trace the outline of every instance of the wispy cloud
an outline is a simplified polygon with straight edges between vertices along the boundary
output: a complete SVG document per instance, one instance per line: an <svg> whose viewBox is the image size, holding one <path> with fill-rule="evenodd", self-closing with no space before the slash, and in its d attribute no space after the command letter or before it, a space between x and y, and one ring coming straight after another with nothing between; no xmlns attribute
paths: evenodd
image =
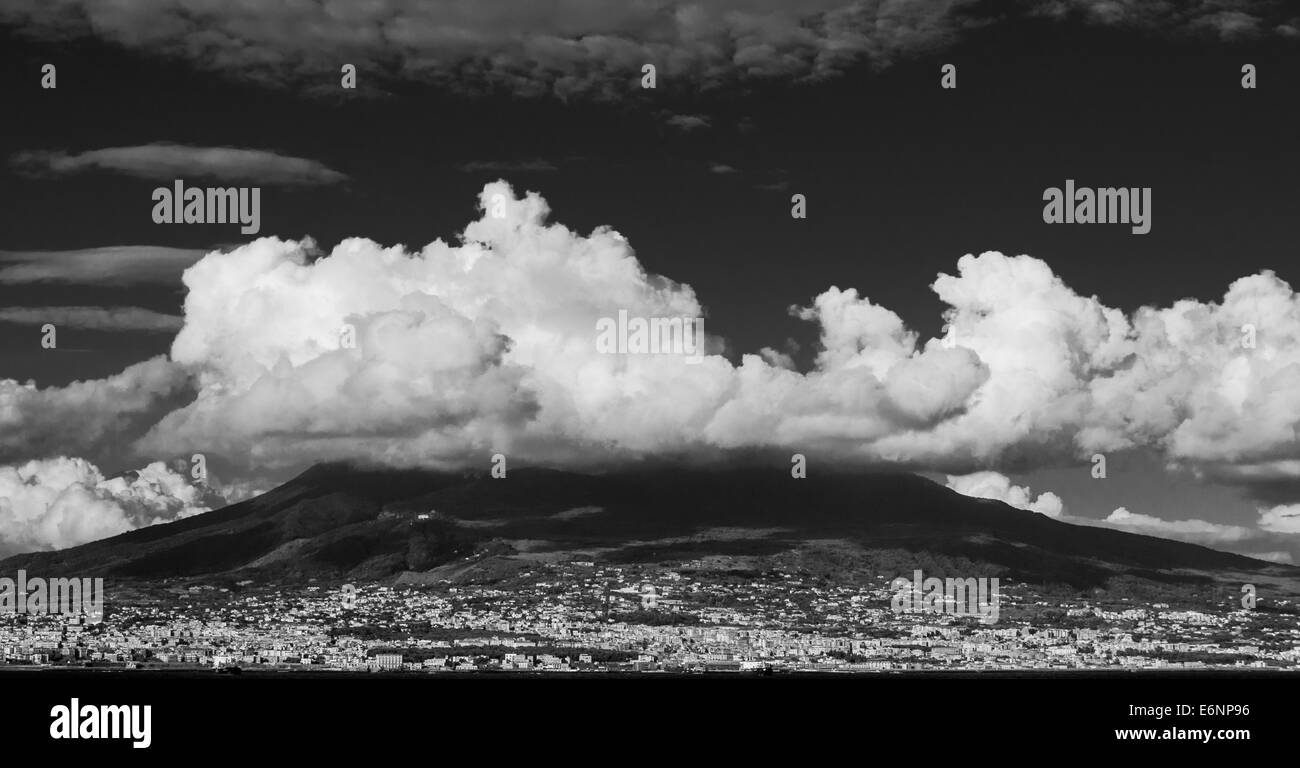
<svg viewBox="0 0 1300 768"><path fill-rule="evenodd" d="M270 185L320 185L337 183L346 180L346 176L315 160L278 154L270 151L227 147L200 147L166 143L154 143L143 145L97 149L78 153L38 150L21 151L13 155L10 161L15 170L30 176L61 176L91 171L114 172L147 179L166 180L188 176L229 181L246 181Z"/></svg>
<svg viewBox="0 0 1300 768"><path fill-rule="evenodd" d="M0 251L0 284L61 283L88 284L115 286L179 283L183 271L203 257L209 251L200 249L186 249L152 246L112 246L68 251Z"/></svg>
<svg viewBox="0 0 1300 768"><path fill-rule="evenodd" d="M1116 528L1197 543L1218 545L1245 540L1259 535L1257 531L1247 527L1221 524L1198 519L1168 520L1145 514L1130 512L1126 507L1119 507L1104 519L1104 523Z"/></svg>
<svg viewBox="0 0 1300 768"><path fill-rule="evenodd" d="M665 121L671 126L683 131L689 131L711 127L711 123L708 118L698 115L679 114L671 116Z"/></svg>
<svg viewBox="0 0 1300 768"><path fill-rule="evenodd" d="M471 161L459 165L458 169L464 172L490 172L494 173L515 172L525 172L540 173L553 172L559 170L555 164L542 159L532 159L530 160L506 161Z"/></svg>
<svg viewBox="0 0 1300 768"><path fill-rule="evenodd" d="M0 323L8 323L28 325L42 325L47 323L79 329L114 331L177 332L183 325L183 318L139 307L127 306L44 306L40 307L12 307L0 308Z"/></svg>

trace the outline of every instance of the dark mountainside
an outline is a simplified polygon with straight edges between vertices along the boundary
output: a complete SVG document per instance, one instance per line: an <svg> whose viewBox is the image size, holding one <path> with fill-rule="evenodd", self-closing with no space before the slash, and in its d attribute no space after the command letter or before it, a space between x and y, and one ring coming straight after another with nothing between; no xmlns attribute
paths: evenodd
<svg viewBox="0 0 1300 768"><path fill-rule="evenodd" d="M1128 576L1163 582L1207 582L1269 577L1292 580L1300 570L1188 544L1101 528L1071 525L995 502L968 498L919 476L907 474L827 474L796 480L786 473L763 469L673 469L590 475L539 469L511 469L507 480L485 474L359 469L342 465L319 465L264 495L205 514L60 551L18 555L0 563L3 572L25 569L32 575L156 579L224 574L264 580L342 579L382 580L489 557L595 556L604 561L651 562L689 560L712 555L769 556L833 545L840 552L893 552L924 559L928 575L944 576L934 568L965 569L1031 583L1058 583L1080 588L1104 586L1114 576ZM829 569L862 567L860 559L825 565Z"/></svg>

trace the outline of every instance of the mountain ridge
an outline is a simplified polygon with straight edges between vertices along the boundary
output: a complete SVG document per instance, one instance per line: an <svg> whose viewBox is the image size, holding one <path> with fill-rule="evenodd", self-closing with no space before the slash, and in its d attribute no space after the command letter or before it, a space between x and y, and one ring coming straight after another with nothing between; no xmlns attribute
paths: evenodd
<svg viewBox="0 0 1300 768"><path fill-rule="evenodd" d="M550 469L511 469L506 480L482 472L370 469L343 464L320 464L257 497L210 512L62 550L15 555L0 563L0 571L23 569L41 576L99 576L144 580L240 574L269 580L332 579L390 579L467 561L488 552L524 557L574 557L593 553L610 560L679 560L708 555L773 556L830 540L865 551L913 553L1025 581L1060 582L1083 588L1104 586L1112 577L1204 581L1252 574L1296 578L1300 569L1190 544L1106 528L1069 524L995 501L970 498L915 474L833 472L796 480L783 471L750 468L708 469L660 468L589 475Z"/></svg>

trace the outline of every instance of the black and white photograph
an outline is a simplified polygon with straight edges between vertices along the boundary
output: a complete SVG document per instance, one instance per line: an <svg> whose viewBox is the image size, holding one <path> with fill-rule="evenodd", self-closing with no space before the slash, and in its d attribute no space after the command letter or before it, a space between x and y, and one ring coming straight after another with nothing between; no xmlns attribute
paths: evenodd
<svg viewBox="0 0 1300 768"><path fill-rule="evenodd" d="M0 682L5 735L45 757L437 755L454 743L614 762L630 748L704 762L693 740L795 745L808 761L890 740L964 755L1072 754L1249 756L1285 743L1300 666L1300 48L1300 5L1288 0L0 0Z"/></svg>

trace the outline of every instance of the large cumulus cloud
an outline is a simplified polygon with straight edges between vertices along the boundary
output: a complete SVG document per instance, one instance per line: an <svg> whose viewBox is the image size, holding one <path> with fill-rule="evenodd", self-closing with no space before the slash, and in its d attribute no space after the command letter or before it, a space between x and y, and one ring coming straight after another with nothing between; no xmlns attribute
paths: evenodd
<svg viewBox="0 0 1300 768"><path fill-rule="evenodd" d="M622 236L606 227L584 236L547 221L548 207L536 193L519 197L501 182L485 186L480 201L484 215L465 229L460 246L437 241L414 253L360 239L345 240L326 257L311 261L314 244L265 238L226 254L213 253L186 272L185 326L175 340L171 359L197 375L199 398L159 423L142 444L159 456L197 451L244 455L257 462L291 462L327 458L363 458L401 464L455 464L481 461L483 452L498 450L533 460L578 463L664 452L759 446L835 448L856 457L871 457L874 442L905 429L924 430L960 412L987 377L988 369L969 348L920 348L897 315L849 292L832 289L798 312L822 325L824 349L817 370L804 374L746 355L737 366L717 354L693 364L681 355L601 355L595 342L597 321L626 312L630 317L701 317L705 313L691 288L645 271ZM494 199L505 203L500 218L491 213ZM355 332L355 346L342 341L347 328Z"/></svg>
<svg viewBox="0 0 1300 768"><path fill-rule="evenodd" d="M1173 460L1194 465L1212 474L1233 477L1254 474L1292 474L1298 446L1296 428L1300 423L1300 300L1290 286L1269 271L1235 280L1219 303L1182 300L1165 309L1143 308L1134 315L1129 361L1111 375L1093 382L1090 389L1097 408L1082 443L1100 448L1157 443Z"/></svg>
<svg viewBox="0 0 1300 768"><path fill-rule="evenodd" d="M1041 259L990 252L963 257L931 287L947 306L944 338L923 339L896 314L850 288L832 287L791 312L820 328L820 350L810 371L769 350L734 361L711 353L695 364L674 355L600 355L595 340L596 323L622 312L641 317L703 317L707 311L690 287L645 271L625 239L608 227L584 235L548 221L546 201L497 181L481 190L482 217L466 226L458 245L437 241L415 252L350 238L319 259L314 243L264 238L227 253L211 252L186 272L185 320L168 359L149 360L106 379L41 390L31 383L0 382L0 461L64 454L94 457L134 444L138 456L154 459L209 452L249 466L289 466L332 457L414 465L478 465L489 451L565 466L667 453L704 455L754 447L816 453L849 464L892 464L961 474L1004 466L1078 462L1095 453L1145 447L1212 478L1248 482L1300 476L1300 301L1289 286L1269 271L1241 278L1216 302L1185 300L1128 314L1073 291Z"/></svg>
<svg viewBox="0 0 1300 768"><path fill-rule="evenodd" d="M644 271L626 240L609 227L584 235L549 221L545 200L497 181L480 193L483 216L466 227L459 245L437 241L416 252L352 238L316 260L314 243L265 238L228 253L212 253L186 272L185 325L175 340L171 359L198 381L198 398L159 422L139 445L150 456L210 451L263 464L361 457L395 464L478 465L487 451L569 466L662 453L714 454L731 449L766 448L810 452L851 464L891 464L963 473L1002 465L1085 461L1092 453L1143 447L1217 476L1300 468L1296 437L1300 412L1300 302L1289 286L1268 272L1236 280L1220 302L1181 301L1169 308L1143 308L1130 315L1072 291L1041 259L990 252L960 258L955 274L938 276L932 288L948 306L945 338L923 340L895 314L852 289L831 288L792 312L819 327L821 347L812 370L800 371L770 350L731 361L714 353L693 364L675 355L600 355L595 340L596 322L623 312L640 317L694 317L708 314L690 287ZM344 343L340 333L351 328L357 343Z"/></svg>

